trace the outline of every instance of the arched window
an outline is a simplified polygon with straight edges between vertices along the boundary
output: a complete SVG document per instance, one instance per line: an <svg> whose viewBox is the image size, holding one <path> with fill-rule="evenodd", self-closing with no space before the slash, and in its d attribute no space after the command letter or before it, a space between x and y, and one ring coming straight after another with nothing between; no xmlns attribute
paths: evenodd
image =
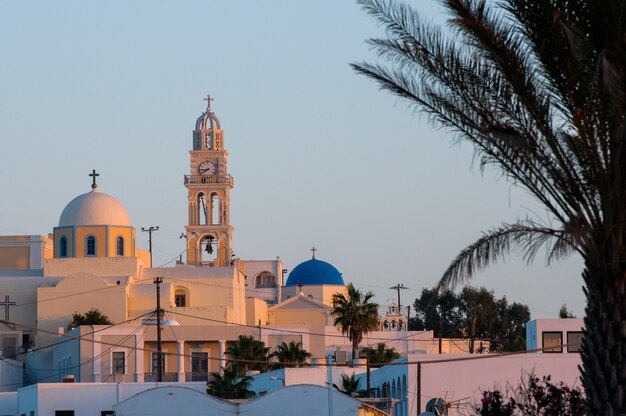
<svg viewBox="0 0 626 416"><path fill-rule="evenodd" d="M209 220L208 216L209 212L209 209L207 205L207 201L204 193L199 193L197 197L198 214L198 225L209 225Z"/></svg>
<svg viewBox="0 0 626 416"><path fill-rule="evenodd" d="M256 276L255 283L255 288L276 288L276 278L271 272L267 271L263 271Z"/></svg>
<svg viewBox="0 0 626 416"><path fill-rule="evenodd" d="M63 236L60 239L60 244L59 242L60 250L60 254L59 252L60 257L67 257L67 237Z"/></svg>
<svg viewBox="0 0 626 416"><path fill-rule="evenodd" d="M119 236L118 236L116 240L116 255L119 256L124 256L124 241L123 237Z"/></svg>
<svg viewBox="0 0 626 416"><path fill-rule="evenodd" d="M183 307L187 306L187 298L186 291L183 289L179 288L175 290L175 303L176 307Z"/></svg>
<svg viewBox="0 0 626 416"><path fill-rule="evenodd" d="M88 236L86 239L86 255L89 256L95 256L96 254L96 238L93 236Z"/></svg>

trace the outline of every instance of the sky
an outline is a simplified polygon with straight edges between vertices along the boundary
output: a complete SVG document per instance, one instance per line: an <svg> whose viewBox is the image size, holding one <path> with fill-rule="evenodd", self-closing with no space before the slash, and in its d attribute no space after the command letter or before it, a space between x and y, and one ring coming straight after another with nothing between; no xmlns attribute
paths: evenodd
<svg viewBox="0 0 626 416"><path fill-rule="evenodd" d="M235 186L230 195L234 253L241 259L281 259L288 270L311 257L310 247L316 246L318 259L330 262L342 272L344 280L373 293L381 306L397 295L389 287L401 282L410 289L402 291L402 305L411 304L422 288L434 286L452 259L486 230L524 217L547 219L544 210L523 190L514 187L493 170L482 172L473 162L473 149L467 143L456 144L451 134L428 123L428 119L350 68L349 63L377 59L364 40L381 35L381 28L352 1L120 1L75 1L0 1L0 235L47 234L56 226L63 207L75 196L90 191L92 169L99 171L98 188L123 202L138 233L137 246L148 249L147 235L138 229L158 225L161 229L153 235L154 264L169 265L183 253L186 243L179 238L187 221L187 198L182 176L189 173L189 156L195 119L206 109L205 94L213 95L212 107L221 122ZM562 303L580 317L585 309L579 256L547 266L541 254L531 266L514 256L477 274L470 283L529 306L533 318L556 317ZM430 0L414 2L423 14L439 22L446 19Z"/></svg>

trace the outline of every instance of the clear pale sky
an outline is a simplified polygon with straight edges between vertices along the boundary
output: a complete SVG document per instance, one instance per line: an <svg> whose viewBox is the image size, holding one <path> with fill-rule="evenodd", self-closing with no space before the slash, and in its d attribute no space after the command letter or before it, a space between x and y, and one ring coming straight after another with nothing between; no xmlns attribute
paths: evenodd
<svg viewBox="0 0 626 416"><path fill-rule="evenodd" d="M209 92L216 98L212 106L221 121L235 187L231 194L231 221L234 226L234 252L242 259L272 259L279 255L289 270L309 258L311 245L318 247L317 257L338 267L346 281L375 292L379 304L396 294L387 288L401 282L411 289L402 292L402 304L412 303L423 287L433 287L455 254L490 228L522 217L545 218L545 212L524 192L513 187L491 170L483 174L472 164L473 150L468 144L454 145L450 133L430 127L426 119L349 68L349 62L375 58L364 40L381 32L376 23L351 1L195 1L173 2L145 1L5 1L0 4L0 234L48 234L57 223L62 209L74 197L90 190L89 172L94 168L100 173L99 190L111 194L124 204L138 233L138 246L147 248L147 236L138 229L158 224L162 229L153 235L155 265L167 264L184 251L184 240L178 239L187 220L186 193L182 178L188 171L193 125L207 104L201 99ZM580 317L583 312L582 261L576 257L547 267L541 255L531 267L515 257L480 274L471 283L530 306L533 317L555 317L563 302ZM416 5L440 20L431 2L419 0Z"/></svg>

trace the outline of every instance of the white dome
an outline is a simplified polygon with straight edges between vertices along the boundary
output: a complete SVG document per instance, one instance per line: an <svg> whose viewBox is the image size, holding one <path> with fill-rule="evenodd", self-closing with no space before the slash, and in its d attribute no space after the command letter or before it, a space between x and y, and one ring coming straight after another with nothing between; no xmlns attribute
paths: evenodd
<svg viewBox="0 0 626 416"><path fill-rule="evenodd" d="M70 201L61 214L59 221L59 227L68 226L107 225L124 226L130 226L130 220L127 212L123 205L110 195L93 190L93 191L81 195Z"/></svg>

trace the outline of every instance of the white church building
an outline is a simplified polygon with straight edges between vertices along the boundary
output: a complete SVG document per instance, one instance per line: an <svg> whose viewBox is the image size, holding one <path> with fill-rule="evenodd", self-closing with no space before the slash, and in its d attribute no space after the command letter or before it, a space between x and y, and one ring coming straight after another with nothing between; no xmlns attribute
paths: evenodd
<svg viewBox="0 0 626 416"><path fill-rule="evenodd" d="M163 282L159 284L161 308L165 311L161 362L165 378L174 381L206 380L208 372L218 371L224 364L224 354L228 342L236 340L239 335L250 335L262 340L272 349L283 342L297 341L316 358L323 359L329 354L349 361L350 342L332 325L331 300L334 293L347 293L343 276L335 266L314 257L301 263L285 277L281 259L263 260L241 260L233 257L232 244L234 226L230 222L230 194L235 182L228 169L228 152L225 147L225 135L208 99L208 106L195 123L189 158L189 168L182 181L187 190L186 260L171 267L152 268L151 253L136 246L136 230L123 204L99 188L95 169L89 174L91 189L59 208L59 222L47 236L31 235L0 236L0 311L11 326L0 330L2 357L24 363L23 380L2 384L3 391L40 382L58 382L68 375L80 382L148 381L153 379L159 360L156 351L156 338L155 321L157 278ZM402 339L398 332L377 331L364 340L365 345L398 338L394 346L403 353L421 349L432 340L432 332ZM116 324L111 327L84 326L67 332L74 313L83 313L96 308ZM0 377L15 378L15 366L4 365Z"/></svg>
<svg viewBox="0 0 626 416"><path fill-rule="evenodd" d="M329 359L340 365L352 361L350 341L333 326L331 299L335 293L346 293L345 281L338 268L314 256L298 265L286 277L280 257L272 260L243 260L232 257L233 226L230 221L230 194L235 182L228 169L224 132L208 101L207 108L195 122L188 169L183 184L187 190L186 259L171 267L152 267L151 253L136 247L136 230L123 204L98 188L96 170L90 173L91 189L59 208L59 221L49 234L0 236L0 345L0 414L63 414L66 404L51 399L101 392L100 414L166 414L168 400L177 397L217 409L215 414L229 414L283 406L285 415L299 400L286 400L288 390L303 397L310 397L315 409L327 409L335 403L348 414L379 414L374 410L328 388L330 374L323 368L287 369L274 375L282 384L271 383L270 376L259 375L254 384L268 396L257 399L256 407L207 399L202 393L209 373L218 371L225 365L227 344L246 334L262 341L272 349L283 342L296 341L312 354L315 363ZM448 364L436 363L416 365L394 365L375 370L371 387L384 397L394 397L396 415L417 414L425 405L415 398L415 392L434 398L453 381L457 390L467 394L476 378L489 379L477 361L466 364L452 362ZM381 321L380 330L366 334L360 346L374 346L381 341L394 348L409 362L435 360L436 342L431 331L408 332L398 305L393 304ZM493 372L506 381L519 378L519 368L533 364L554 372L555 354L490 363ZM83 313L96 308L110 319L115 325L84 325L77 328L67 328L75 313ZM575 377L578 358L573 353L558 360L567 367L563 378ZM154 324L158 293L165 316L160 337ZM161 367L164 390L154 390L157 368ZM557 339L555 334L543 336L553 349ZM149 407L154 413L136 412L138 404ZM363 380L365 368L353 370ZM162 354L157 353L157 338L161 338ZM89 400L82 398L79 402L88 409ZM75 382L73 390L61 381ZM333 376L338 380L344 367Z"/></svg>

